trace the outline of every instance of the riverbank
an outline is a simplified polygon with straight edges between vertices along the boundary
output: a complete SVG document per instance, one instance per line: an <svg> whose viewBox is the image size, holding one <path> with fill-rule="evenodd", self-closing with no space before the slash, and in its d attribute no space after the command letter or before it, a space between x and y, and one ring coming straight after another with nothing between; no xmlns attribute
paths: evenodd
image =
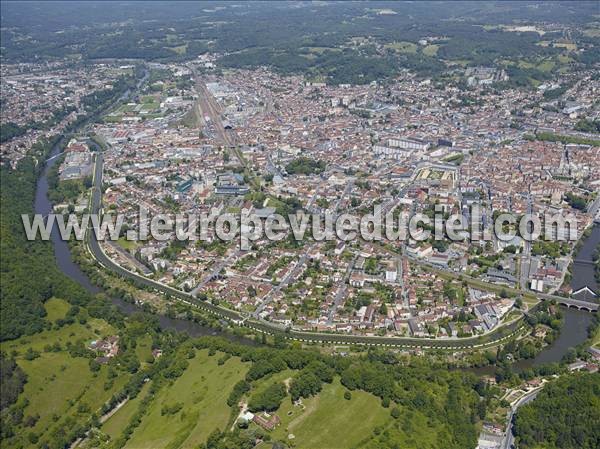
<svg viewBox="0 0 600 449"><path fill-rule="evenodd" d="M574 292L586 287L600 295L600 287L595 276L594 254L600 247L600 225L594 225L589 235L585 240L576 255L573 261L573 266L571 282L571 287Z"/></svg>

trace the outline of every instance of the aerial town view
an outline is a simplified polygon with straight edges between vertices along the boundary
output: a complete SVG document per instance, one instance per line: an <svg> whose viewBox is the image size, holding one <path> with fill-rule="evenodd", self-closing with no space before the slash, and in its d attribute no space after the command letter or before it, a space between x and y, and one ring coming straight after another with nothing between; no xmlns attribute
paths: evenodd
<svg viewBox="0 0 600 449"><path fill-rule="evenodd" d="M6 448L74 449L235 448L594 449L600 447L600 156L600 2L548 2L224 2L35 2L1 1L0 265L1 441Z"/></svg>

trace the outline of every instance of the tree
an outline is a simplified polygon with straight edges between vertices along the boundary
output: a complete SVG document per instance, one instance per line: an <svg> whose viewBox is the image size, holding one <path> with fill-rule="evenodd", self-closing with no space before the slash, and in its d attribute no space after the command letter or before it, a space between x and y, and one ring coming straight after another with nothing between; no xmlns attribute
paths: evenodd
<svg viewBox="0 0 600 449"><path fill-rule="evenodd" d="M595 449L600 439L600 407L599 403L600 391L600 378L597 374L581 373L562 376L558 379L547 384L534 400L519 408L514 420L514 431L519 447L525 449L542 447Z"/></svg>
<svg viewBox="0 0 600 449"><path fill-rule="evenodd" d="M100 370L101 366L95 359L90 359L89 363L89 367L92 372L97 372Z"/></svg>
<svg viewBox="0 0 600 449"><path fill-rule="evenodd" d="M280 382L272 384L262 392L253 396L248 403L248 407L252 412L261 411L273 411L278 409L282 401L287 396L287 390L285 385Z"/></svg>

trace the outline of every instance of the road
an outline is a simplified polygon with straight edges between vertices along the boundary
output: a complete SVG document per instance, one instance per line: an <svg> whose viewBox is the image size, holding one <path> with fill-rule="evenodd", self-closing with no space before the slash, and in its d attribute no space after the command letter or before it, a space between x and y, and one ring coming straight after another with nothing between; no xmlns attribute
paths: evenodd
<svg viewBox="0 0 600 449"><path fill-rule="evenodd" d="M252 314L255 318L259 318L262 312L272 300L274 294L279 292L285 287L292 281L296 278L300 270L305 263L309 253L313 249L312 245L301 255L293 269L288 272L278 285L269 291L263 298L261 303Z"/></svg>
<svg viewBox="0 0 600 449"><path fill-rule="evenodd" d="M509 293L517 295L527 293L535 296L539 299L553 301L566 306L589 311L594 312L599 310L599 304L568 298L556 295L548 294L532 291L523 291L515 288L486 282L463 273L457 273L448 269L444 269L438 266L416 258L405 256L411 263L425 267L431 271L458 279L466 280L476 287L498 291L502 289Z"/></svg>
<svg viewBox="0 0 600 449"><path fill-rule="evenodd" d="M600 219L600 196L598 196L598 198L591 203L588 208L588 213L593 217L596 219Z"/></svg>
<svg viewBox="0 0 600 449"><path fill-rule="evenodd" d="M436 348L455 350L490 346L510 338L522 328L522 320L517 320L507 325L502 326L483 337L476 337L457 339L432 339L401 337L387 337L332 334L286 330L276 324L257 319L258 313L255 312L255 319L250 319L246 316L235 311L203 301L197 300L193 295L153 280L120 266L104 253L91 227L86 234L86 241L90 253L101 266L116 273L120 276L134 280L138 284L155 290L193 307L199 308L218 316L226 318L237 324L241 323L261 332L282 334L287 338L307 342L375 345L425 349ZM219 108L214 99L203 83L199 84L201 109L209 112L215 123L215 127L225 144L235 146L234 134L223 128ZM103 155L98 153L95 160L94 177L90 207L92 213L102 213L102 190ZM537 294L540 299L553 299L563 304L578 307L593 308L597 311L598 305L551 295ZM294 268L277 288L277 292L286 285L305 262L308 254L308 249L300 258ZM353 181L346 185L342 196L336 205L336 213L344 196L351 192ZM420 261L411 261L427 265L436 271L438 268ZM450 271L442 271L457 278L459 275ZM199 287L195 287L193 294L199 292ZM506 288L509 291L514 290L518 293L523 293L515 289ZM261 310L269 303L264 301ZM499 287L490 283L495 290ZM243 158L236 153L243 163ZM223 263L228 263L228 257ZM463 275L463 278L473 279ZM222 267L217 266L218 272ZM483 282L474 278L479 283Z"/></svg>
<svg viewBox="0 0 600 449"><path fill-rule="evenodd" d="M224 259L216 263L214 267L210 271L209 275L205 276L204 277L195 288L191 292L192 297L196 297L199 291L209 282L216 278L220 274L221 270L228 266L231 260L239 256L243 252L240 250L236 250Z"/></svg>
<svg viewBox="0 0 600 449"><path fill-rule="evenodd" d="M504 449L509 449L513 447L514 443L514 436L512 432L513 423L513 419L519 407L520 407L534 400L538 393L541 391L542 387L539 388L528 393L516 402L515 406L512 406L507 418L507 425L505 434L501 448Z"/></svg>
<svg viewBox="0 0 600 449"><path fill-rule="evenodd" d="M343 299L344 299L347 287L347 283L350 276L355 263L358 257L357 253L350 262L347 267L344 277L341 281L333 302L328 313L328 325L332 325L335 313L339 306L341 306Z"/></svg>
<svg viewBox="0 0 600 449"><path fill-rule="evenodd" d="M522 290L527 291L528 289L529 274L531 262L531 241L527 240L524 240L524 249L520 259L520 269L519 278L520 286ZM532 214L533 204L531 195L528 195L528 199L527 213L528 215Z"/></svg>

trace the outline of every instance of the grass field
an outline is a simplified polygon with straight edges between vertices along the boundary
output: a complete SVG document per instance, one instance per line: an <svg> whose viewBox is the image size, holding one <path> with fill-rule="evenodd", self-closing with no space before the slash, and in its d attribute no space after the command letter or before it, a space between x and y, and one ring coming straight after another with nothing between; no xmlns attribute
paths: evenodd
<svg viewBox="0 0 600 449"><path fill-rule="evenodd" d="M589 37L600 37L600 28L592 28L594 27L586 29L583 32L583 34Z"/></svg>
<svg viewBox="0 0 600 449"><path fill-rule="evenodd" d="M50 322L54 323L57 319L64 319L66 314L70 310L70 305L65 301L61 299L53 297L47 301L44 305L47 314L46 319Z"/></svg>
<svg viewBox="0 0 600 449"><path fill-rule="evenodd" d="M600 329L598 330L597 330L592 340L592 344L591 346L597 349L600 349Z"/></svg>
<svg viewBox="0 0 600 449"><path fill-rule="evenodd" d="M361 391L353 391L351 401L345 400L343 396L346 390L337 377L332 384L325 384L320 394L316 397L303 400L303 406L294 406L289 397L285 399L277 414L281 420L281 425L273 431L273 438L289 442L288 435L293 434L294 447L315 449L319 448L336 449L344 449L356 446L367 436L371 434L373 428L390 420L389 410L382 407L379 399L368 393ZM327 421L327 431L323 431L323 425Z"/></svg>
<svg viewBox="0 0 600 449"><path fill-rule="evenodd" d="M182 45L174 47L166 47L178 54L185 54L187 50L187 44L183 44L185 45Z"/></svg>
<svg viewBox="0 0 600 449"><path fill-rule="evenodd" d="M325 52L341 52L341 49L333 47L302 47L303 50L307 50L311 53L316 54L321 54Z"/></svg>
<svg viewBox="0 0 600 449"><path fill-rule="evenodd" d="M429 45L425 46L422 51L426 56L436 56L439 48L439 45L433 44Z"/></svg>
<svg viewBox="0 0 600 449"><path fill-rule="evenodd" d="M97 319L91 318L83 325L78 323L62 326L61 328L42 331L32 336L27 336L11 341L2 344L2 350L9 352L16 350L21 357L29 348L39 352L43 352L45 346L57 342L64 347L68 341L74 342L77 340L82 339L91 341L102 337L114 334L114 328L104 321ZM63 299L52 298L46 302L45 306L47 313L46 319L50 322L54 322L58 319L64 317L70 306Z"/></svg>
<svg viewBox="0 0 600 449"><path fill-rule="evenodd" d="M385 45L385 48L389 48L399 52L402 53L416 53L418 48L416 44L411 42L401 41L399 42L395 42L388 44Z"/></svg>
<svg viewBox="0 0 600 449"><path fill-rule="evenodd" d="M128 375L120 374L111 383L107 383L109 367L103 365L98 372L94 373L90 370L88 358L71 356L65 348L67 342L74 342L79 339L90 340L113 333L114 329L103 320L91 319L85 324L75 323L2 344L2 350L8 352L17 351L16 360L28 377L19 401L27 400L27 404L22 412L24 416L39 416L34 425L25 429L19 437L24 448L32 444L25 438L29 432L43 437L51 434L72 419L79 424L86 422L91 414L97 412L114 393L122 388L128 379ZM47 318L51 323L64 317L70 306L62 299L52 298L46 302ZM60 351L44 352L44 348L57 342L63 347ZM38 357L28 360L24 355L29 348L39 353Z"/></svg>
<svg viewBox="0 0 600 449"><path fill-rule="evenodd" d="M146 383L138 395L133 399L127 402L102 425L101 430L113 439L118 438L129 423L131 418L137 410L139 404L147 394L150 388L150 383Z"/></svg>
<svg viewBox="0 0 600 449"><path fill-rule="evenodd" d="M136 341L136 354L141 363L144 364L152 355L152 341L150 335L146 335Z"/></svg>
<svg viewBox="0 0 600 449"><path fill-rule="evenodd" d="M117 244L127 251L131 252L136 250L138 246L137 242L132 240L128 240L124 237L120 237L117 241Z"/></svg>
<svg viewBox="0 0 600 449"><path fill-rule="evenodd" d="M217 361L223 354L218 353L212 357L208 357L208 350L197 352L195 358L189 360L189 366L182 376L171 385L163 387L152 403L138 428L135 431L125 447L129 449L165 448L195 448L207 439L209 434L218 427L223 431L227 424L231 410L227 405L226 400L234 385L245 376L248 365L233 357L226 361L222 366L218 366ZM161 410L165 405L170 406L178 403L183 405L180 411L172 415L161 415Z"/></svg>
<svg viewBox="0 0 600 449"><path fill-rule="evenodd" d="M289 380L298 372L288 369L263 378L262 378L254 383L250 392L250 396L257 395L261 393L274 383L281 382L285 383L289 378Z"/></svg>

